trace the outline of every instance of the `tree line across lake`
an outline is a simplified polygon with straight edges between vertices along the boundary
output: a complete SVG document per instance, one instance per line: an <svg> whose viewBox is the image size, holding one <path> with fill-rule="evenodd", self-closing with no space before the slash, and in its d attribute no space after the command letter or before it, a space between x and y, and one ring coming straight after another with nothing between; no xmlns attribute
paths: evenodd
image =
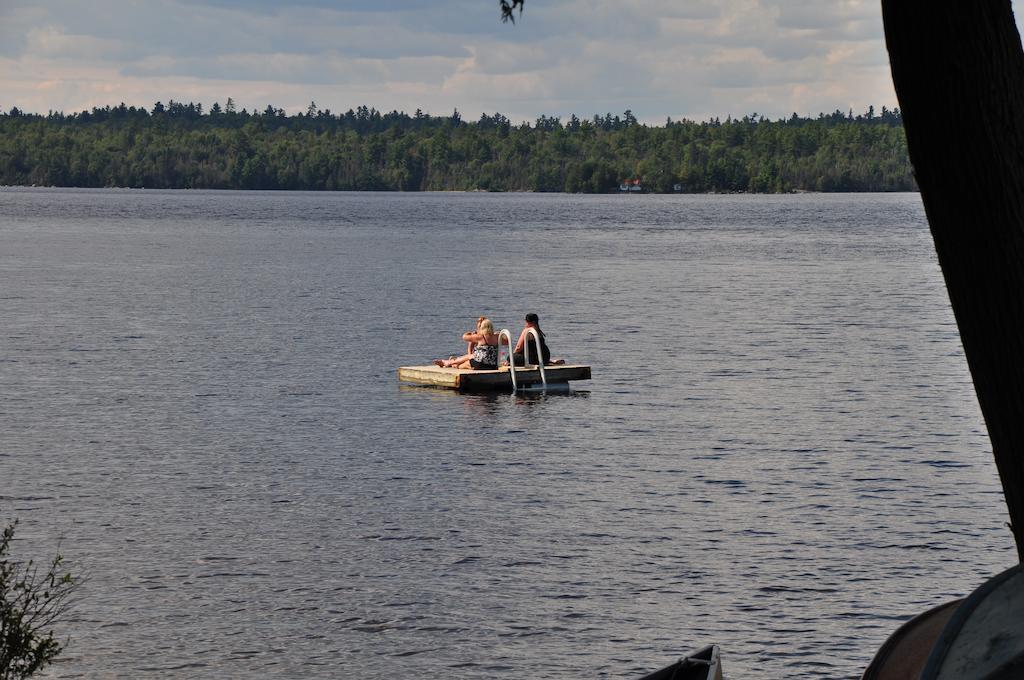
<svg viewBox="0 0 1024 680"><path fill-rule="evenodd" d="M584 119L540 116L534 123L514 123L500 113L465 122L456 110L450 117L380 111L363 106L339 115L310 104L306 112L291 116L269 105L263 112L238 111L230 98L226 106L159 102L150 110L122 105L74 113L29 114L14 108L0 115L0 185L235 189L420 191L427 190L470 190L604 193L617 190L625 180L639 180L642 189L657 192L909 191L915 188L899 111L839 112L775 120L756 115L701 122L667 120L663 126L642 125L630 111Z"/></svg>

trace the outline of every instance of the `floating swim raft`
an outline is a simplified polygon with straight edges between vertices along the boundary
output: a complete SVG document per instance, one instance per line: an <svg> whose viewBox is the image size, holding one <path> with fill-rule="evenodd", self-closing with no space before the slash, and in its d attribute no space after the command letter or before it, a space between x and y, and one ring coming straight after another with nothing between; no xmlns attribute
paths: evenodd
<svg viewBox="0 0 1024 680"><path fill-rule="evenodd" d="M398 367L398 378L401 382L466 391L489 391L512 390L514 386L512 371L506 366L494 370L460 369L428 365ZM591 367L587 365L545 365L542 370L537 365L517 366L514 371L515 389L534 388L546 385L565 385L570 381L591 379Z"/></svg>
<svg viewBox="0 0 1024 680"><path fill-rule="evenodd" d="M570 365L563 363L539 365L531 363L530 343L537 351L533 355L535 360L540 358L541 339L536 329L528 327L525 331L531 339L524 344L525 366L501 366L495 370L459 369L434 365L398 367L398 378L401 382L466 391L491 391L548 388L567 388L570 380L590 380L591 368L587 365ZM506 363L512 358L507 355L513 345L511 333L507 328L498 331L499 341L498 361L501 361L502 349L506 354Z"/></svg>

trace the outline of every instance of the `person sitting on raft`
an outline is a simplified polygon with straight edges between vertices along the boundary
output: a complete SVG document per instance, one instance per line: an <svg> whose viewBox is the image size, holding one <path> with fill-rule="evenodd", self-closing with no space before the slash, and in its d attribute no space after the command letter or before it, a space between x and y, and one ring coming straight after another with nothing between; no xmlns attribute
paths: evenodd
<svg viewBox="0 0 1024 680"><path fill-rule="evenodd" d="M434 360L435 366L464 369L468 368L484 370L497 370L499 336L495 333L492 322L488 318L484 318L479 322L476 330L463 334L462 339L470 344L472 351L465 355L445 360Z"/></svg>
<svg viewBox="0 0 1024 680"><path fill-rule="evenodd" d="M475 334L479 332L480 324L489 318L484 315L480 315L475 322L475 331L468 332L464 337L470 334ZM473 352L477 343L474 341L467 341L466 355L472 355ZM456 359L456 355L450 355L448 360L452 361ZM435 360L434 364L441 360Z"/></svg>
<svg viewBox="0 0 1024 680"><path fill-rule="evenodd" d="M477 318L475 326L477 332L479 332L480 324L484 321L489 319L484 315L482 315ZM469 354L473 353L476 343L470 340L467 344L467 348L466 352Z"/></svg>
<svg viewBox="0 0 1024 680"><path fill-rule="evenodd" d="M546 342L546 337L539 325L539 316L533 312L525 315L525 325L513 350L512 358L515 366L525 366L525 351L527 342L532 342L530 357L535 362L539 353L545 365L564 364L564 360L560 359L552 361L549 349ZM531 328L535 330L539 339L540 348L538 353L537 341L529 331Z"/></svg>

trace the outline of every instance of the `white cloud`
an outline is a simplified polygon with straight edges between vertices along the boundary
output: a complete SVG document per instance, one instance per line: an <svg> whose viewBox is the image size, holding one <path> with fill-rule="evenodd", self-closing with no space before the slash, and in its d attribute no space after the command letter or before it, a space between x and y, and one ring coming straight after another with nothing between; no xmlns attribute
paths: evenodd
<svg viewBox="0 0 1024 680"><path fill-rule="evenodd" d="M516 120L539 116L634 111L641 119L659 123L667 116L701 118L758 112L771 117L895 105L877 0L860 0L808 3L804 0L571 0L530 4L515 26L499 23L496 4L479 0L440 0L427 4L415 0L298 0L285 7L269 0L90 0L5 0L0 6L0 106L36 111L73 110L119 102L148 106L157 100L201 101L207 105L230 96L249 109L271 103L291 111L303 110L310 100L336 111L363 104L381 108L447 113L456 107L468 117L498 110Z"/></svg>

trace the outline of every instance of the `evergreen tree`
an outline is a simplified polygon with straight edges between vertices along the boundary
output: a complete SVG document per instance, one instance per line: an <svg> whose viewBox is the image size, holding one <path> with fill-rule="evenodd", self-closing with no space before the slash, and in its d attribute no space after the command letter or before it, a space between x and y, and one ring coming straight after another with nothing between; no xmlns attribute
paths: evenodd
<svg viewBox="0 0 1024 680"><path fill-rule="evenodd" d="M886 109L854 117L838 112L806 119L795 115L773 122L757 114L703 122L668 120L663 127L641 124L629 109L620 117L609 113L582 120L573 114L564 125L559 117L542 115L533 122L514 125L500 112L466 123L456 109L449 117L435 117L418 110L411 116L395 110L386 114L364 105L337 116L313 103L295 117L270 104L260 113L239 112L230 97L224 108L176 101L156 102L150 111L123 106L96 108L78 113L37 115L14 109L0 116L0 184L65 186L235 189L510 190L585 192L617 191L621 179L639 179L645 190L658 192L789 191L905 191L914 189L899 112Z"/></svg>

